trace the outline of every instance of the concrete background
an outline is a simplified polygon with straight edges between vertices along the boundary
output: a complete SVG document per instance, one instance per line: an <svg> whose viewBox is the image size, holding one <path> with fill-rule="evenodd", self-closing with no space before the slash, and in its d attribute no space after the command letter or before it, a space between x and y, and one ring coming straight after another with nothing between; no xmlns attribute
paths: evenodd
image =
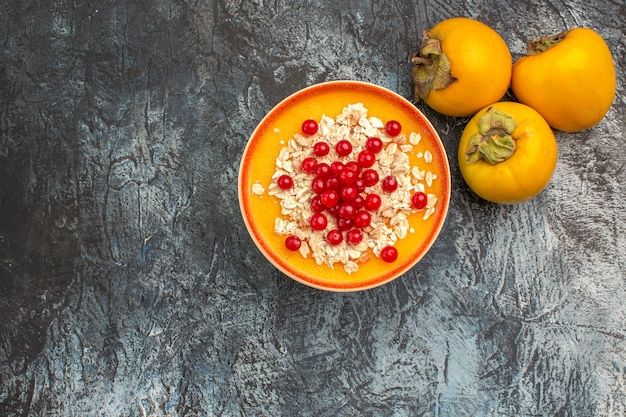
<svg viewBox="0 0 626 417"><path fill-rule="evenodd" d="M402 1L398 0L336 1L62 1L0 1L0 416L626 416L626 140L625 125L626 7L624 1ZM448 218L438 241L426 257L409 272L388 285L366 292L337 294L308 289L277 272L255 248L244 227L237 203L237 169L248 137L263 115L285 96L311 84L338 78L374 82L411 99L410 55L418 48L422 30L454 15L472 17L489 24L501 34L517 59L530 38L579 26L593 27L608 41L618 70L618 90L612 109L598 126L576 134L557 133L560 157L552 183L536 200L509 207L482 202L463 184L454 155L465 120L442 116L416 102L437 128L451 157L452 195Z"/></svg>

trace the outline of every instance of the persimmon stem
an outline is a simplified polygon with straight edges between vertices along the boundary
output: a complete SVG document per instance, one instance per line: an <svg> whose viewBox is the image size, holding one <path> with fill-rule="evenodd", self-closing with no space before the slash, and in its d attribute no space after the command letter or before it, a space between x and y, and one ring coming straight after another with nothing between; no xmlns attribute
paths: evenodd
<svg viewBox="0 0 626 417"><path fill-rule="evenodd" d="M527 55L537 55L541 53L546 51L560 42L566 37L569 31L564 31L557 34L551 36L547 36L537 37L528 42L527 47Z"/></svg>
<svg viewBox="0 0 626 417"><path fill-rule="evenodd" d="M465 154L465 159L468 164L474 164L481 160L493 165L504 161L508 159L515 153L516 147L516 140L511 136L516 126L515 120L509 115L491 106L478 120L478 132L470 138Z"/></svg>
<svg viewBox="0 0 626 417"><path fill-rule="evenodd" d="M414 90L415 98L425 100L428 96L431 90L436 90L445 88L449 85L457 80L451 73L451 65L448 58L442 49L440 40L430 37L429 31L424 31L421 45L421 49L414 54L411 61L415 64L412 69L412 76L414 83Z"/></svg>

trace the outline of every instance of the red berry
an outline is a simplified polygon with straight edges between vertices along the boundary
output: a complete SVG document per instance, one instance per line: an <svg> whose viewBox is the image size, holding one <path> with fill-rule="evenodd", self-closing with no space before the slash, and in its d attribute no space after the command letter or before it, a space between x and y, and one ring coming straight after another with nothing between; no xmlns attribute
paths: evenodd
<svg viewBox="0 0 626 417"><path fill-rule="evenodd" d="M375 194L370 194L366 196L364 206L365 209L371 211L375 211L379 209L382 203L382 201L379 195Z"/></svg>
<svg viewBox="0 0 626 417"><path fill-rule="evenodd" d="M327 242L331 245L336 245L340 244L343 240L343 236L341 232L338 230L332 230L327 233L326 238Z"/></svg>
<svg viewBox="0 0 626 417"><path fill-rule="evenodd" d="M389 263L393 262L397 259L398 255L397 249L395 247L391 246L386 246L386 247L382 249L380 256L384 261Z"/></svg>
<svg viewBox="0 0 626 417"><path fill-rule="evenodd" d="M382 188L385 192L390 193L394 191L398 188L398 182L396 178L392 176L386 176L382 181Z"/></svg>
<svg viewBox="0 0 626 417"><path fill-rule="evenodd" d="M331 171L330 166L326 163L318 163L316 167L315 168L315 175L319 177L325 177L331 173Z"/></svg>
<svg viewBox="0 0 626 417"><path fill-rule="evenodd" d="M369 150L364 150L358 153L357 161L359 165L360 166L364 168L369 168L375 163L376 159L375 153Z"/></svg>
<svg viewBox="0 0 626 417"><path fill-rule="evenodd" d="M354 184L355 182L358 178L358 174L353 171L346 169L344 169L340 174L340 181L344 184Z"/></svg>
<svg viewBox="0 0 626 417"><path fill-rule="evenodd" d="M355 200L355 199L358 195L358 191L356 186L352 185L343 185L345 186L341 187L339 191L341 200L345 202L351 202Z"/></svg>
<svg viewBox="0 0 626 417"><path fill-rule="evenodd" d="M326 216L322 213L314 213L311 217L310 221L310 225L311 229L318 231L323 230L326 228L328 220L327 220Z"/></svg>
<svg viewBox="0 0 626 417"><path fill-rule="evenodd" d="M362 241L363 237L363 235L361 231L357 229L351 229L353 230L349 230L346 234L346 241L352 245L356 245Z"/></svg>
<svg viewBox="0 0 626 417"><path fill-rule="evenodd" d="M320 197L322 203L325 207L330 208L336 205L339 201L339 195L337 191L332 189L323 192Z"/></svg>
<svg viewBox="0 0 626 417"><path fill-rule="evenodd" d="M345 164L345 169L356 173L359 174L361 170L361 166L355 161L350 161Z"/></svg>
<svg viewBox="0 0 626 417"><path fill-rule="evenodd" d="M393 120L391 120L386 123L385 130L388 135L394 137L400 134L402 128L401 124L397 121Z"/></svg>
<svg viewBox="0 0 626 417"><path fill-rule="evenodd" d="M301 240L297 236L291 235L285 239L285 244L286 248L292 251L297 251L301 246Z"/></svg>
<svg viewBox="0 0 626 417"><path fill-rule="evenodd" d="M318 194L311 199L310 205L311 209L315 212L321 212L327 208L322 204L321 199L321 198Z"/></svg>
<svg viewBox="0 0 626 417"><path fill-rule="evenodd" d="M353 219L355 215L356 211L356 210L352 204L347 203L343 203L338 206L337 213L338 217L344 219Z"/></svg>
<svg viewBox="0 0 626 417"><path fill-rule="evenodd" d="M366 142L366 148L372 152L377 153L381 151L383 147L383 143L381 139L377 137L370 137Z"/></svg>
<svg viewBox="0 0 626 417"><path fill-rule="evenodd" d="M411 197L413 207L419 210L420 210L426 207L428 201L428 197L427 196L424 192L420 192L418 191Z"/></svg>
<svg viewBox="0 0 626 417"><path fill-rule="evenodd" d="M361 177L363 181L365 186L373 186L378 183L379 179L379 175L377 171L373 169L366 169L361 175Z"/></svg>
<svg viewBox="0 0 626 417"><path fill-rule="evenodd" d="M353 220L351 219L344 219L340 217L336 219L337 223L337 226L340 231L345 231L350 230L353 226Z"/></svg>
<svg viewBox="0 0 626 417"><path fill-rule="evenodd" d="M337 175L341 173L344 169L345 167L343 163L344 162L339 161L335 161L330 164L331 172Z"/></svg>
<svg viewBox="0 0 626 417"><path fill-rule="evenodd" d="M358 228L364 228L370 225L371 221L371 216L369 212L362 210L356 213L354 217L354 226Z"/></svg>
<svg viewBox="0 0 626 417"><path fill-rule="evenodd" d="M353 183L359 193L364 191L366 185L362 178L357 178Z"/></svg>
<svg viewBox="0 0 626 417"><path fill-rule="evenodd" d="M289 175L286 174L280 175L277 180L277 185L282 189L290 189L293 185L293 180Z"/></svg>
<svg viewBox="0 0 626 417"><path fill-rule="evenodd" d="M311 187L312 191L317 194L321 194L325 189L325 183L324 178L318 177L316 177L312 182Z"/></svg>
<svg viewBox="0 0 626 417"><path fill-rule="evenodd" d="M340 156L345 156L349 155L352 151L352 145L350 141L343 139L345 140L341 140L336 144L335 149L336 153Z"/></svg>
<svg viewBox="0 0 626 417"><path fill-rule="evenodd" d="M325 142L318 142L313 145L313 151L315 155L320 157L322 156L326 156L330 151L330 146Z"/></svg>
<svg viewBox="0 0 626 417"><path fill-rule="evenodd" d="M358 210L364 207L365 201L364 197L360 195L357 195L353 201L352 202L352 203L357 210Z"/></svg>
<svg viewBox="0 0 626 417"><path fill-rule="evenodd" d="M338 176L337 176L333 174L329 174L324 180L325 188L328 189L338 190L340 188L341 184L340 180L339 180Z"/></svg>
<svg viewBox="0 0 626 417"><path fill-rule="evenodd" d="M307 173L313 173L317 165L317 161L316 159L312 157L308 157L303 160L301 166L302 170Z"/></svg>
<svg viewBox="0 0 626 417"><path fill-rule="evenodd" d="M318 130L318 124L315 120L311 119L310 119L303 121L301 128L303 133L308 136L314 135Z"/></svg>

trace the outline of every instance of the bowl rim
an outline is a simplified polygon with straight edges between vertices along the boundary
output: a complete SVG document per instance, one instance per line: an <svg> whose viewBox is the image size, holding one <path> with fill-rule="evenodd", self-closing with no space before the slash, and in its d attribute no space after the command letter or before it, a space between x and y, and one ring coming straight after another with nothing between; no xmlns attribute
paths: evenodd
<svg viewBox="0 0 626 417"><path fill-rule="evenodd" d="M410 270L429 252L432 246L437 239L446 221L449 208L451 191L451 176L447 152L436 129L420 109L408 100L397 93L385 87L368 82L353 80L332 80L310 85L288 95L271 108L259 122L249 137L241 157L238 175L238 196L240 211L248 233L255 245L269 262L282 273L302 284L321 290L335 292L354 292L375 288L394 280ZM399 102L402 106L415 114L426 127L443 156L442 161L442 175L438 178L444 180L443 191L445 195L437 197L442 204L438 221L429 234L418 255L406 262L384 274L378 279L364 280L352 285L327 285L309 280L306 273L298 274L298 268L290 269L274 257L266 247L274 247L267 242L262 241L258 236L247 213L246 200L242 184L248 154L267 123L272 120L275 114L295 101L301 96L305 96L316 90L322 90L339 86L368 89L375 93L384 95Z"/></svg>

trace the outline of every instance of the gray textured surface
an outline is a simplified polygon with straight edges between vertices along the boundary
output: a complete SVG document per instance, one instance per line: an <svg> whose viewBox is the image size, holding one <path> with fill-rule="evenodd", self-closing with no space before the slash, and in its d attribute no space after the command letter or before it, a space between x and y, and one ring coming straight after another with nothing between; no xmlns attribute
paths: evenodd
<svg viewBox="0 0 626 417"><path fill-rule="evenodd" d="M214 1L92 2L0 0L0 416L18 416L622 416L626 414L626 165L625 128L626 7L623 1L381 1ZM618 70L618 94L607 118L591 130L575 134L557 133L561 156L551 185L536 200L516 206L496 206L477 199L465 186L451 157L453 192L448 220L434 248L414 269L388 285L363 293L331 294L303 287L277 272L254 247L240 218L235 191L239 159L250 133L264 114L283 97L307 85L336 78L375 82L410 98L412 88L409 58L417 47L421 31L450 16L472 16L495 27L519 57L528 38L583 25L598 30L612 49ZM440 133L451 156L466 120L443 117L418 104Z"/></svg>

